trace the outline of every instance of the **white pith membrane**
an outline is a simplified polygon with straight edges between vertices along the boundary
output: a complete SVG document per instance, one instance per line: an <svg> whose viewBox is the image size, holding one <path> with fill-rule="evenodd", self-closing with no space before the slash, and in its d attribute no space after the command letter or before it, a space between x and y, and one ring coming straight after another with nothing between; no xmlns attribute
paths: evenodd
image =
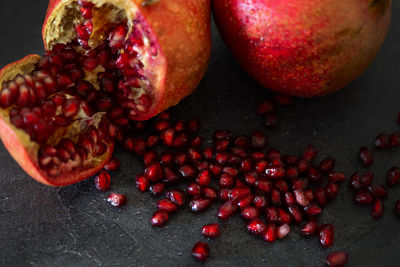
<svg viewBox="0 0 400 267"><path fill-rule="evenodd" d="M44 35L48 50L43 58L20 64L19 68L2 74L0 78L1 89L0 94L0 115L18 136L22 144L29 144L26 149L35 165L48 176L56 178L74 170L83 171L99 164L109 156L106 152L113 139L122 140L122 130L130 125L128 118L134 119L141 113L149 113L153 103L153 88L159 85L163 77L155 68L147 67L162 65L164 58L160 53L156 41L148 29L148 25L133 6L125 10L126 1L118 0L106 1L100 0L94 5L88 2L68 0L56 7L61 15L50 17L47 30ZM112 5L107 2L112 2L117 5Z"/></svg>

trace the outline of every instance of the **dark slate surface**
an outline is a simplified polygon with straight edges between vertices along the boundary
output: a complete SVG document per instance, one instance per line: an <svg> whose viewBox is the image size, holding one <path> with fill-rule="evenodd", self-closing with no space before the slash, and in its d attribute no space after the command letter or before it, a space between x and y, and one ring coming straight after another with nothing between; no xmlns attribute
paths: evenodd
<svg viewBox="0 0 400 267"><path fill-rule="evenodd" d="M92 179L64 188L52 188L41 185L28 177L8 154L4 147L0 145L0 266L55 265L64 266L184 266L195 265L189 252L193 244L201 239L200 227L215 220L215 207L200 215L193 215L187 210L181 211L171 219L168 225L161 229L153 229L149 224L149 219L155 208L155 200L147 194L140 194L134 187L134 177L142 167L138 159L120 150L115 154L124 161L122 170L112 174L112 190L126 194L128 198L128 205L121 209L112 208L105 200L106 194L95 191ZM400 60L400 3L394 1L394 19L390 33L383 49L374 63L362 77L340 92L330 96L308 100L298 100L294 106L282 111L282 121L278 128L268 133L272 144L284 152L299 153L306 144L314 144L321 150L320 157L334 154L337 158L337 167L349 175L355 170L362 168L355 156L359 146L369 144L379 132L400 130L394 121L399 110L400 88L399 64ZM349 266L398 266L400 261L400 218L393 216L393 203L400 195L400 187L390 191L390 198L385 201L386 211L384 218L378 222L371 219L368 207L357 207L352 203L350 191L345 187L336 201L327 207L321 221L333 223L336 227L336 241L334 246L326 250L321 249L316 239L307 240L300 237L297 229L284 241L268 245L261 240L247 233L240 218L236 217L222 224L222 237L209 241L211 254L206 266L321 266L327 254L338 249L345 249L350 255ZM203 121L203 133L208 136L216 128L227 128L239 135L261 127L261 120L254 115L255 102L269 94L250 79L236 64L213 28L214 46L209 71L197 91L172 110L177 117L200 116ZM47 0L1 0L0 5L0 65L16 60L30 53L43 51L40 33ZM387 151L376 154L376 163L372 169L376 175L376 180L383 182L387 171L392 165L399 164L400 151Z"/></svg>

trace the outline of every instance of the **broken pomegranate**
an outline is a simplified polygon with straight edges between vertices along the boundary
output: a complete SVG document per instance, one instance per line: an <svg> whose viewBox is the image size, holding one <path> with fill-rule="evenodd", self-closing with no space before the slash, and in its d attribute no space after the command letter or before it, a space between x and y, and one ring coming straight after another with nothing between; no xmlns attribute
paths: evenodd
<svg viewBox="0 0 400 267"><path fill-rule="evenodd" d="M36 180L48 185L59 186L71 184L87 178L102 169L112 155L115 140L122 141L130 120L147 120L171 106L176 104L195 89L205 73L210 53L210 1L204 0L191 2L174 0L166 1L72 0L67 1L51 0L43 28L43 39L46 51L43 57L31 55L7 66L0 73L0 136L6 148L26 172ZM140 143L132 143L132 150L141 151ZM116 169L118 164L107 165L107 169ZM189 20L191 27L188 31Z"/></svg>

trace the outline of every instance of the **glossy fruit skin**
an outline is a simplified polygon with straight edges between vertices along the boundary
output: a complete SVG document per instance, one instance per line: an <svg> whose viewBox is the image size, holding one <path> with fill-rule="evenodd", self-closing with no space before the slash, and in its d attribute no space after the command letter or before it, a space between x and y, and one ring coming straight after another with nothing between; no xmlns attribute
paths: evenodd
<svg viewBox="0 0 400 267"><path fill-rule="evenodd" d="M164 76L155 92L155 101L157 104L147 114L137 117L136 120L147 120L170 107L176 105L181 100L192 92L198 85L203 77L208 65L211 49L210 14L211 5L210 0L189 1L185 0L160 1L151 5L143 5L144 0L125 0L123 4L133 12L139 11L150 27L151 32L157 39L161 54L165 57L165 63L161 66L157 66L157 71L163 72ZM67 1L57 0L50 0L45 20L43 25L42 36L46 49L49 49L49 44L54 28L58 26L53 23L54 19L63 15L60 11ZM107 0L108 3L112 3L118 6L121 1L115 0ZM89 0L94 4L99 0ZM186 28L190 22L191 28Z"/></svg>
<svg viewBox="0 0 400 267"><path fill-rule="evenodd" d="M368 0L361 1L357 0L342 1L328 0L323 1L315 0L278 0L274 1L256 0L213 0L214 17L218 28L225 42L240 65L264 87L282 93L302 97L314 97L329 94L342 88L362 74L376 56L384 40L390 24L391 14L391 0L382 0L378 1Z"/></svg>

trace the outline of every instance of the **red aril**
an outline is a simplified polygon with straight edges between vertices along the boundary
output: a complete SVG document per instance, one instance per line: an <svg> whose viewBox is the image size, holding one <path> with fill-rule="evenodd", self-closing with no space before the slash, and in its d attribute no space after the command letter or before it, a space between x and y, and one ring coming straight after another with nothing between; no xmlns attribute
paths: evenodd
<svg viewBox="0 0 400 267"><path fill-rule="evenodd" d="M326 259L326 263L328 267L341 267L345 265L347 263L348 257L347 253L346 253L342 251L337 251L328 255Z"/></svg>
<svg viewBox="0 0 400 267"><path fill-rule="evenodd" d="M219 224L215 223L211 224L210 224L203 226L201 231L202 235L206 236L207 237L218 237L220 234L220 229Z"/></svg>

